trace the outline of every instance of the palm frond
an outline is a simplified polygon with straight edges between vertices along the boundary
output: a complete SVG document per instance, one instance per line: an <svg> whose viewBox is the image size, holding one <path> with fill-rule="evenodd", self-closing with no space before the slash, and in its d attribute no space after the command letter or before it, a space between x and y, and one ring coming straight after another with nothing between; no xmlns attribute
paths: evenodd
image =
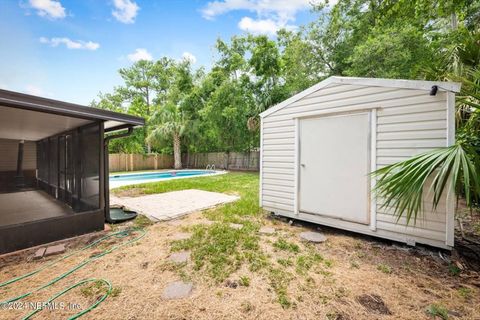
<svg viewBox="0 0 480 320"><path fill-rule="evenodd" d="M405 216L408 225L413 219L414 225L423 210L425 196L432 196L432 207L435 211L445 192L464 192L468 207L472 205L472 200L480 199L480 163L478 155L475 151L459 144L450 147L434 150L413 157L407 160L384 167L372 173L372 178L377 179L374 191L376 197L381 200L381 208L392 208L398 221L401 217Z"/></svg>

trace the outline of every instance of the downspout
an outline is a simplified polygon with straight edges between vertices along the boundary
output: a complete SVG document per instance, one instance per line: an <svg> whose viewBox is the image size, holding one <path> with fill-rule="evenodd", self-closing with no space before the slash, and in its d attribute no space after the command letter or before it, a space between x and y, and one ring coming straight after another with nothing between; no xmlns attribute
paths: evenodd
<svg viewBox="0 0 480 320"><path fill-rule="evenodd" d="M129 127L127 132L109 136L104 139L104 187L105 209L105 218L108 223L112 223L113 221L110 216L110 212L109 189L109 147L109 142L114 139L121 138L129 136L133 133L133 127Z"/></svg>

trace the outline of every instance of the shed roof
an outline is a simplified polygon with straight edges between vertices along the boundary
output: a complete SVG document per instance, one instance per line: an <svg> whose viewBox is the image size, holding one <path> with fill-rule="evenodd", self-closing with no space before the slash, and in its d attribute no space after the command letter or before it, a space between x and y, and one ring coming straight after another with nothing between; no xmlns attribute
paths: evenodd
<svg viewBox="0 0 480 320"><path fill-rule="evenodd" d="M267 116L306 96L331 84L340 84L359 85L379 87L386 87L412 89L430 91L433 86L438 86L438 91L446 91L459 92L461 87L461 83L451 82L434 81L412 80L391 79L373 78L349 77L332 76L301 92L278 104L268 109L260 114L262 118Z"/></svg>

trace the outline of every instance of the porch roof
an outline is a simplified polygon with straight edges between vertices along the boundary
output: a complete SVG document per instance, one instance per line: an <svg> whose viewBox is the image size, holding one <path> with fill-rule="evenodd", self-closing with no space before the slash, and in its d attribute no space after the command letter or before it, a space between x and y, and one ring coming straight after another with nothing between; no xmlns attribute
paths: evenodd
<svg viewBox="0 0 480 320"><path fill-rule="evenodd" d="M105 131L114 131L130 127L141 126L145 124L145 120L139 117L90 107L26 94L10 91L0 89L0 138L9 139L30 140L34 141L90 123L100 121L104 121Z"/></svg>

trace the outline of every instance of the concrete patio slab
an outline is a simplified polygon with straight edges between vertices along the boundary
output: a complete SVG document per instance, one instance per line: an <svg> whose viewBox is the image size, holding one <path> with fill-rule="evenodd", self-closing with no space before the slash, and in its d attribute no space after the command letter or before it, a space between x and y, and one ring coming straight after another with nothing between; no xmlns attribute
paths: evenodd
<svg viewBox="0 0 480 320"><path fill-rule="evenodd" d="M111 196L110 204L120 205L148 216L152 221L165 221L177 218L187 214L213 207L217 205L232 202L238 200L238 196L227 195L222 193L211 192L193 189L157 194L136 197L117 197Z"/></svg>

